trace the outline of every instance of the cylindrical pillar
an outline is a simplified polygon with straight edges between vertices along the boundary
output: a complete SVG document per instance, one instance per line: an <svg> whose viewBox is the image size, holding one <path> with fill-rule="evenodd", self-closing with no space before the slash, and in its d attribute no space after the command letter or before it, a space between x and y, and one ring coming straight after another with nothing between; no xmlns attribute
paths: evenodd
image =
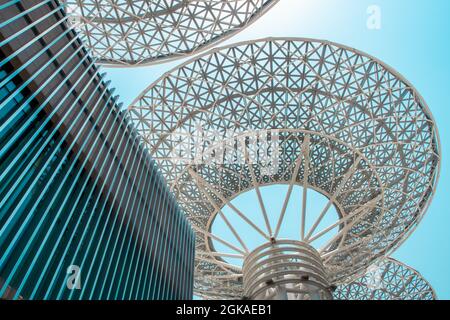
<svg viewBox="0 0 450 320"><path fill-rule="evenodd" d="M322 260L318 252L312 247L306 243L297 241L282 240L272 243L268 243L255 249L245 260L243 270L244 292L245 296L249 299L256 300L332 300L332 292Z"/></svg>

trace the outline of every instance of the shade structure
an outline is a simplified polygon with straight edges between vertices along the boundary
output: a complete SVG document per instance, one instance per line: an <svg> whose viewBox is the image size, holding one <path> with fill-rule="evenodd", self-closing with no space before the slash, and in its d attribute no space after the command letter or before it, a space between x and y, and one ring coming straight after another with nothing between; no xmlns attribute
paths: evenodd
<svg viewBox="0 0 450 320"><path fill-rule="evenodd" d="M273 6L279 0L135 0L131 1L117 0L65 0L68 11L72 16L71 22L81 33L87 46L101 63L113 66L135 66L159 63L193 54L205 49L218 42L224 40L246 27L257 19Z"/></svg>
<svg viewBox="0 0 450 320"><path fill-rule="evenodd" d="M235 236L238 246L211 232L216 217L229 221L223 209L229 208L268 242L276 242L284 225L286 209L295 186L303 187L303 203L307 202L308 189L325 196L329 201L310 226L304 224L309 214L305 204L299 213L298 240L311 243L337 228L338 232L318 249L332 284L343 283L381 257L393 251L410 235L422 218L433 196L439 174L440 156L439 138L433 118L423 98L405 78L381 61L357 50L327 41L293 38L268 38L215 49L189 61L169 72L145 90L129 108L130 115L197 233L196 252L196 294L206 298L234 298L242 296L242 268L229 262L228 258L244 259L250 253L245 235L240 234L232 223L228 224L230 234ZM285 184L289 187L278 219L274 224L269 221L260 188L276 184ZM262 214L257 221L231 203L235 198L250 190L256 190ZM322 228L321 223L331 207L336 209L338 216L334 223ZM232 249L234 254L219 252L215 249L214 240ZM268 157L259 156L262 149Z"/></svg>
<svg viewBox="0 0 450 320"><path fill-rule="evenodd" d="M340 300L434 300L437 298L435 292L429 283L424 279L420 273L408 266L392 258L384 258L373 265L365 272L356 279L350 282L343 284L337 288L334 294L335 299Z"/></svg>

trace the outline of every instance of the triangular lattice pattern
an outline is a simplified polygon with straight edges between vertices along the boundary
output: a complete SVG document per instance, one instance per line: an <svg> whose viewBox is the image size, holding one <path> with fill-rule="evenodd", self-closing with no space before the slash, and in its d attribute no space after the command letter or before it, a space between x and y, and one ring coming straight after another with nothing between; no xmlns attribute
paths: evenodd
<svg viewBox="0 0 450 320"><path fill-rule="evenodd" d="M339 233L321 252L332 282L340 283L399 245L412 231L421 219L431 200L439 173L439 143L434 121L424 101L414 88L400 75L376 59L353 49L332 43L305 39L266 39L216 49L182 65L168 73L146 91L134 102L129 111L137 129L144 139L197 232L197 251L210 257L197 256L197 293L219 292L221 297L232 297L239 293L239 270L224 263L211 244L211 222L223 206L245 191L276 183L295 184L316 190L327 196L340 212ZM206 130L214 130L223 135L204 142L203 151L224 140L231 131L235 136L244 135L250 130L279 131L280 144L278 170L269 174L262 172L260 163L227 163L215 166L200 164L186 164L173 161L171 153L178 143L171 133L181 131L194 133L200 127Z"/></svg>
<svg viewBox="0 0 450 320"><path fill-rule="evenodd" d="M68 10L72 16L70 20L82 34L85 44L102 63L121 66L139 65L157 63L185 56L200 51L224 39L241 30L254 21L279 0L129 0L66 0Z"/></svg>
<svg viewBox="0 0 450 320"><path fill-rule="evenodd" d="M385 258L371 266L366 272L354 281L339 286L334 293L334 298L338 300L436 300L436 294L430 285L418 272L407 266L391 258Z"/></svg>

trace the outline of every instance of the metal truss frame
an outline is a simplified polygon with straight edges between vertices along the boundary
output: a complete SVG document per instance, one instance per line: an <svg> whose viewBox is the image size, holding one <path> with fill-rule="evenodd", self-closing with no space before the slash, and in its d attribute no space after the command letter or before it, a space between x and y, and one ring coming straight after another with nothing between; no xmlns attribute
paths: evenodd
<svg viewBox="0 0 450 320"><path fill-rule="evenodd" d="M206 299L242 297L242 268L226 262L226 257L244 259L249 253L244 236L239 234L223 212L225 205L269 242L278 240L278 234L283 225L285 211L295 185L304 187L303 206L300 214L303 222L306 215L307 189L314 189L330 199L309 231L303 224L299 228L299 240L309 243L336 228L340 231L322 248L317 248L333 284L344 283L375 262L393 251L411 234L426 212L435 191L440 169L440 142L435 122L424 100L409 82L390 67L373 57L357 50L327 41L297 38L266 38L215 49L188 61L167 73L143 92L132 104L128 111L151 153L154 157L196 232L196 276L195 293ZM215 130L223 135L202 143L202 153L219 148L229 131L238 136L256 130L279 131L278 170L270 175L263 172L261 163L248 161L246 155L244 163L225 162L218 165L174 161L172 152L178 142L172 135L179 130L195 133L199 125L206 130ZM260 187L283 183L289 186L280 217L275 225L269 224ZM249 190L256 190L266 228L262 229L243 212L232 203L232 199ZM219 214L241 246L237 246L212 233L212 223ZM317 227L334 205L340 217L334 224L322 229ZM218 241L232 250L233 254L216 252L212 240Z"/></svg>
<svg viewBox="0 0 450 320"><path fill-rule="evenodd" d="M334 293L335 300L436 300L437 296L430 284L424 279L420 273L408 266L392 258L386 258L379 261L373 265L357 279L345 284L338 286Z"/></svg>
<svg viewBox="0 0 450 320"><path fill-rule="evenodd" d="M72 16L71 22L79 30L87 48L91 50L93 56L98 58L98 62L109 66L120 67L141 66L162 63L181 58L201 52L234 35L254 22L280 0L135 0L131 1L109 0L64 0L69 12Z"/></svg>

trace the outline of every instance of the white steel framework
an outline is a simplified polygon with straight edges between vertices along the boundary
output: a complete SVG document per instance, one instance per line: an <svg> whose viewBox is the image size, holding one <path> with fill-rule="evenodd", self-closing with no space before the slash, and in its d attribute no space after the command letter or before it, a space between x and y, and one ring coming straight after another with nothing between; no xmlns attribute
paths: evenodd
<svg viewBox="0 0 450 320"><path fill-rule="evenodd" d="M251 253L244 235L240 234L223 211L225 205L268 242L276 243L285 221L285 213L295 185L303 188L303 205L299 215L298 240L309 245L338 227L338 232L317 250L321 257L330 283L336 285L347 282L359 272L391 252L409 236L423 216L434 194L440 166L440 149L437 129L426 103L409 82L391 68L373 57L351 48L325 41L305 39L269 38L215 49L187 62L167 73L143 92L129 108L130 114L194 228L196 232L196 273L195 294L210 299L243 297L242 267L228 262L227 258L245 259ZM181 161L172 155L180 142L178 132L194 134L200 130L215 131L214 135L202 138L197 148L203 160L211 154L219 154L222 161L215 163L204 161ZM260 188L275 184L287 185L288 189L277 223L270 223ZM261 228L230 201L248 190L256 190L265 228ZM306 227L308 189L319 192L329 199L311 227ZM278 143L269 151L277 157L263 164L256 155L263 144L259 139L250 139L251 132L268 132L268 141ZM240 245L235 245L212 232L212 226L217 215L222 218ZM229 136L244 142L240 158L222 146ZM322 229L321 223L333 205L338 213L337 221ZM217 252L212 241L220 242L234 253Z"/></svg>
<svg viewBox="0 0 450 320"><path fill-rule="evenodd" d="M436 293L428 282L415 270L392 258L385 258L372 265L368 270L355 280L338 286L334 293L335 300L433 300L437 299Z"/></svg>
<svg viewBox="0 0 450 320"><path fill-rule="evenodd" d="M71 20L82 34L85 44L100 63L112 66L134 66L154 64L180 58L196 53L222 41L248 26L273 6L279 0L131 0L65 0L69 13L73 16Z"/></svg>

